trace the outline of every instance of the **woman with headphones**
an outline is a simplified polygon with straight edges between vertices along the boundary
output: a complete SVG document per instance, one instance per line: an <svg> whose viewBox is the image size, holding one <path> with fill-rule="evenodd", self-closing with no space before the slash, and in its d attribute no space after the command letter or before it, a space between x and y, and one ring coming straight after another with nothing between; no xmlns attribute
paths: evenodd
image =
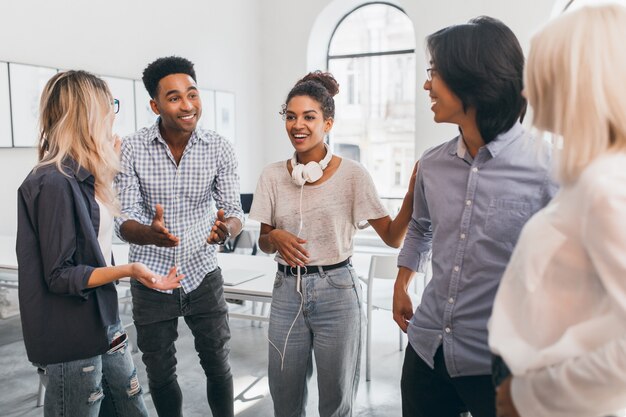
<svg viewBox="0 0 626 417"><path fill-rule="evenodd" d="M296 83L288 95L282 111L288 136L295 150L292 159L271 164L264 169L255 192L250 217L261 222L259 246L266 253L277 253L278 272L275 279L269 327L269 383L276 417L304 415L307 396L307 382L312 372L312 351L314 351L318 378L320 416L351 416L359 380L363 316L361 308L362 296L357 275L350 263L353 247L353 237L360 222L368 221L388 246L399 247L403 240L411 216L413 200L414 173L400 211L395 219L391 219L380 201L371 177L359 163L333 155L324 138L332 128L335 108L333 96L338 93L338 84L331 74L317 71L309 74Z"/></svg>

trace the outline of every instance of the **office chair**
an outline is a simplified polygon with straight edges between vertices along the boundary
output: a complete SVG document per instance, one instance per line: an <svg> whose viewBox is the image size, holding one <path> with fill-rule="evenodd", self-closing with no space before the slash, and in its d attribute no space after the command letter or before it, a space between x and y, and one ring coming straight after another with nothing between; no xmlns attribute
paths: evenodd
<svg viewBox="0 0 626 417"><path fill-rule="evenodd" d="M252 231L248 230L242 230L241 233L232 239L228 239L225 243L223 247L223 252L244 253L244 254L248 252L252 255L256 255L258 251L257 242L257 238L256 234Z"/></svg>

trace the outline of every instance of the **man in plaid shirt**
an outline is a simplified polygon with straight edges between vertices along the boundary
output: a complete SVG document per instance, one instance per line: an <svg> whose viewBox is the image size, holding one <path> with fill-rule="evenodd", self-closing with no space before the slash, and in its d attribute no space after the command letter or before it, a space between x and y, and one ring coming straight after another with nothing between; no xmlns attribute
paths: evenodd
<svg viewBox="0 0 626 417"><path fill-rule="evenodd" d="M129 261L144 263L156 273L165 275L172 268L185 275L180 288L166 292L152 290L138 283L132 283L133 313L138 342L147 371L151 395L159 417L182 416L182 393L177 382L175 348L178 318L182 316L194 335L196 349L207 379L207 397L213 416L233 416L233 382L228 360L230 335L221 272L217 264L216 246L240 232L243 224L243 214L240 204L237 162L233 148L229 141L214 132L195 128L203 110L193 64L184 58L167 57L158 59L144 69L143 82L151 98L151 109L160 116L154 125L140 130L123 141L121 157L121 171L115 180L119 193L122 215L116 219L116 231L119 237L130 243ZM214 214L213 203L219 210Z"/></svg>

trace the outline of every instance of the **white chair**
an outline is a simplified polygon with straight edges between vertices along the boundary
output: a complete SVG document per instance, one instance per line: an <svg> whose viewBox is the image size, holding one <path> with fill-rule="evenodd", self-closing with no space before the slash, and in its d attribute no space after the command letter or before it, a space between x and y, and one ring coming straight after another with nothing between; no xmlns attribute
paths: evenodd
<svg viewBox="0 0 626 417"><path fill-rule="evenodd" d="M367 286L367 295L366 299L367 309L366 352L366 381L370 381L371 377L372 313L373 309L379 309L392 311L393 295L393 289L388 286L384 291L380 292L375 291L374 286L375 279L390 280L395 280L398 272L397 263L397 255L372 255L371 258L368 277L359 277ZM404 348L404 339L402 330L398 326L399 338L399 349L401 352ZM418 281L422 282L420 290L423 289L423 278L424 274L419 274L415 278L416 282L415 291L417 295L418 289ZM418 298L411 293L411 296L414 306Z"/></svg>

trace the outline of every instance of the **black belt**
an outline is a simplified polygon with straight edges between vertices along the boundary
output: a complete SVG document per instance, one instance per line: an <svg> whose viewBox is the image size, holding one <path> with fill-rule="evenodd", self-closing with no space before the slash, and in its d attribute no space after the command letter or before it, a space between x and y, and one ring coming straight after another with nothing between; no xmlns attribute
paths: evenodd
<svg viewBox="0 0 626 417"><path fill-rule="evenodd" d="M351 259L350 257L345 260L341 262L335 264L322 266L308 265L304 266L300 268L300 272L302 275L309 274L318 273L322 270L326 271L335 269L349 265L351 265ZM282 272L287 275L297 275L297 267L292 267L288 265L284 265L279 263L278 266L278 271Z"/></svg>

